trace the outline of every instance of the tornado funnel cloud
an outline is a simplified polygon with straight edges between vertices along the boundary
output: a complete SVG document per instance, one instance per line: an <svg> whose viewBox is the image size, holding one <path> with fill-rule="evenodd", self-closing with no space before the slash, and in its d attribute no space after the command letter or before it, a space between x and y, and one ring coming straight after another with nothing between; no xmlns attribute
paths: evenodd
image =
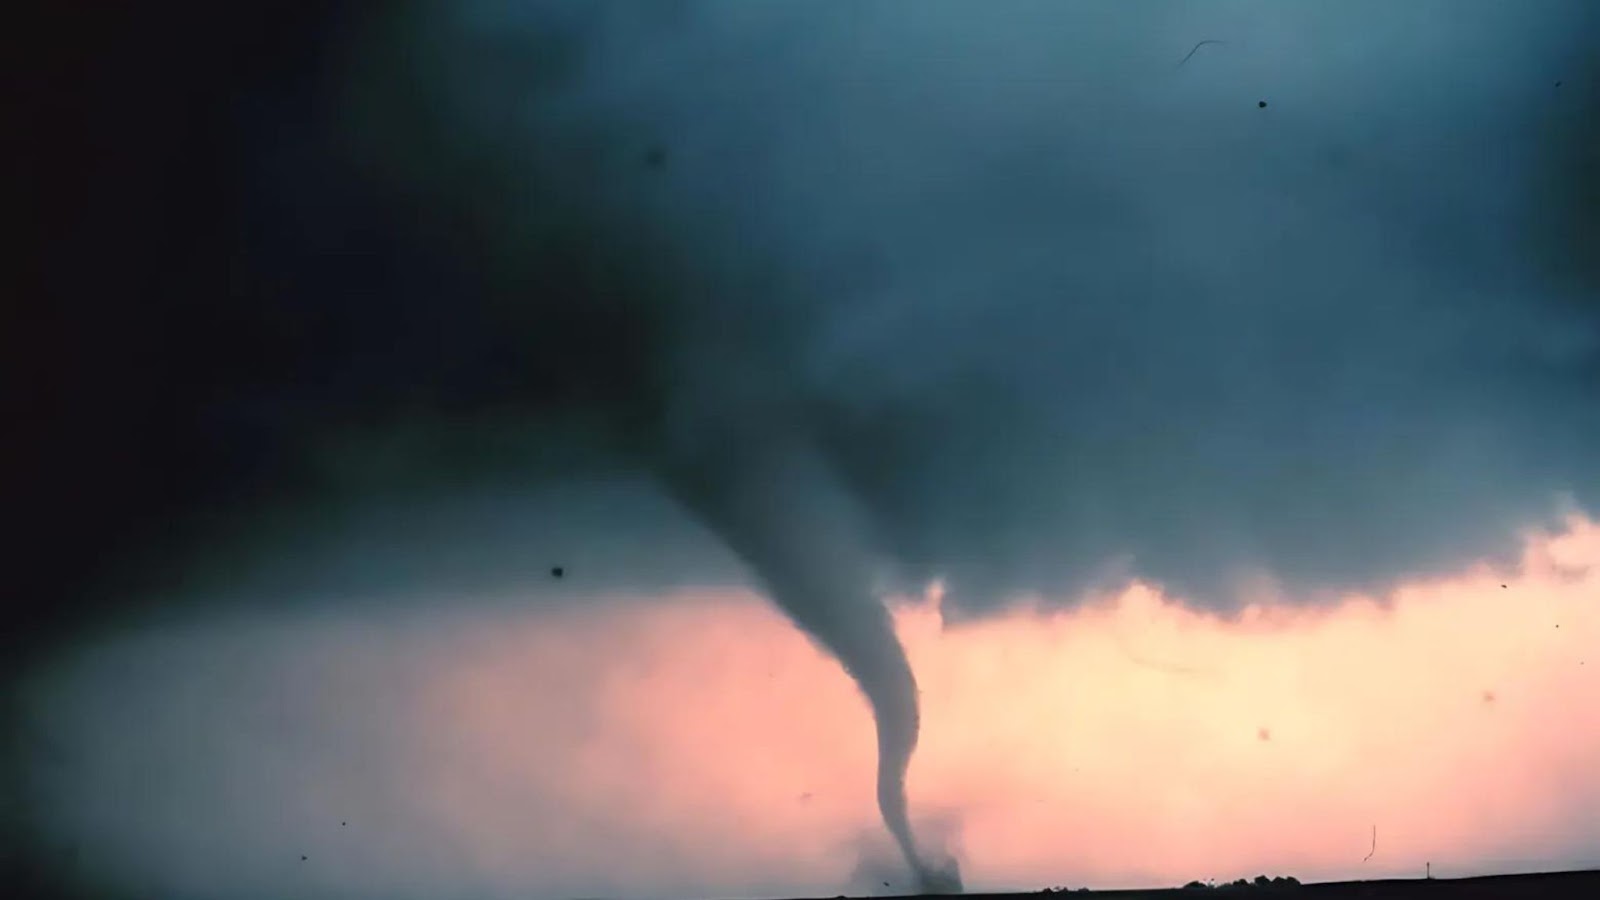
<svg viewBox="0 0 1600 900"><path fill-rule="evenodd" d="M785 579L766 583L774 602L839 660L869 702L875 720L878 753L877 800L884 823L920 881L928 881L929 872L918 850L910 826L905 780L919 731L919 709L914 676L884 604L858 585L829 584L825 578L811 581Z"/></svg>
<svg viewBox="0 0 1600 900"><path fill-rule="evenodd" d="M878 743L877 803L884 822L924 893L952 893L961 890L953 862L935 868L921 854L911 828L905 784L919 729L919 701L914 674L885 604L872 593L870 555L849 499L812 455L785 447L739 451L737 442L724 442L711 458L701 457L691 466L668 467L666 480L669 489L750 567L773 602L794 622L839 661L867 699L873 713Z"/></svg>

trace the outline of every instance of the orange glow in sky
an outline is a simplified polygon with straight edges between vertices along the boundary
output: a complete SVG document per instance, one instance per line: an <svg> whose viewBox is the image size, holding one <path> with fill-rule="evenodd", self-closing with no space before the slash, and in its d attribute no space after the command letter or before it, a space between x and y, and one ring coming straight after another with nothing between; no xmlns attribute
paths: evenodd
<svg viewBox="0 0 1600 900"><path fill-rule="evenodd" d="M1074 612L1018 612L942 630L935 596L902 607L898 619L923 691L924 728L910 783L913 810L955 843L969 886L1155 885L1268 873L1311 879L1421 874L1428 862L1437 876L1530 865L1600 845L1600 530L1579 522L1568 536L1532 544L1520 573L1475 572L1398 591L1387 607L1363 598L1325 609L1253 609L1231 624L1191 612L1141 587ZM873 732L864 704L839 668L753 595L683 597L669 604L486 630L473 656L434 684L430 716L471 754L474 776L437 786L437 812L477 835L482 814L506 789L553 792L661 858L699 860L737 885L777 871L845 874L855 859L836 842L873 829ZM487 866L509 865L528 849L515 832L489 824L480 836Z"/></svg>
<svg viewBox="0 0 1600 900"><path fill-rule="evenodd" d="M455 886L476 896L790 896L897 890L856 872L864 857L889 856L874 804L874 735L866 707L843 672L756 595L735 591L517 613L489 605L405 625L347 614L154 631L96 650L43 691L62 761L51 827L131 880L170 895L250 882L263 893L433 895ZM958 854L969 889L1148 886L1286 873L1308 880L1476 872L1600 865L1600 526L1576 520L1569 534L1532 540L1517 571L1480 570L1336 606L1254 608L1232 623L1195 613L1142 587L1061 612L1021 609L961 626L941 626L937 593L899 606L898 623L922 687L924 729L909 781L913 818L924 839Z"/></svg>

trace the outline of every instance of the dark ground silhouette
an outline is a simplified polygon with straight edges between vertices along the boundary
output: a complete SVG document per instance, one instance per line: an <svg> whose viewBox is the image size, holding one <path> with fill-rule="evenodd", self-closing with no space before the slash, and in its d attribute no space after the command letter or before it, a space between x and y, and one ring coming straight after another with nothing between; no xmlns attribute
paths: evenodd
<svg viewBox="0 0 1600 900"><path fill-rule="evenodd" d="M1482 898L1572 898L1600 896L1600 870L1576 871L1455 878L1394 879L1300 884L1292 879L1278 876L1263 883L1264 875L1254 880L1212 885L1195 882L1186 887L1146 890L1116 890L1104 891L1058 888L1033 893L991 894L965 894L970 898L1015 898L1069 894L1074 897L1114 897L1120 900L1141 900L1145 898L1248 898L1289 897L1319 900L1343 900L1347 898L1399 898L1424 897L1436 900L1478 900Z"/></svg>

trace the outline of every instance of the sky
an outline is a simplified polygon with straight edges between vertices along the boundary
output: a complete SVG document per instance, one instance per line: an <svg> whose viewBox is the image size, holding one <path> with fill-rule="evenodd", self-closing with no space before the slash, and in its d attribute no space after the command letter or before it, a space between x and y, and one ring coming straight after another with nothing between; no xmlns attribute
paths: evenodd
<svg viewBox="0 0 1600 900"><path fill-rule="evenodd" d="M388 6L170 4L124 20L55 20L29 47L21 192L32 223L4 354L15 435L2 464L8 508L30 540L4 564L28 622L5 638L3 861L108 891L188 895L747 896L1082 883L1112 887L1282 872L1302 878L1595 864L1589 667L1600 433L1600 173L1594 6L1581 0L1368 2L636 3L475 0Z"/></svg>
<svg viewBox="0 0 1600 900"><path fill-rule="evenodd" d="M469 603L416 605L408 614L307 609L295 615L242 613L137 629L83 648L30 683L43 832L77 878L172 897L746 897L898 894L906 889L872 804L872 722L848 677L760 597L746 590L685 590L666 597L613 597L565 608L529 609L528 595L564 593L564 584L539 584ZM1600 703L1600 525L1578 518L1556 533L1532 536L1513 567L1480 567L1315 609L1256 606L1234 621L1205 615L1142 584L1065 610L1025 609L945 627L937 589L897 600L896 623L921 680L925 727L909 782L917 826L956 853L969 889L1146 887L1285 874L1309 880L1482 874L1600 865Z"/></svg>

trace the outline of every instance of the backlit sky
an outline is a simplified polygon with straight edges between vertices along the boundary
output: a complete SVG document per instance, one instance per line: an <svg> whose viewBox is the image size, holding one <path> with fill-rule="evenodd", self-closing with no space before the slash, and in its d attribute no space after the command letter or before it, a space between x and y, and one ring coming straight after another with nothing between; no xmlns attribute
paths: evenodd
<svg viewBox="0 0 1600 900"><path fill-rule="evenodd" d="M89 648L36 682L30 694L43 748L33 763L49 802L47 833L82 873L172 896L740 897L874 892L898 878L871 801L874 742L865 707L844 675L759 598L736 590L686 593L518 613L515 595L463 604L458 612L217 617L148 628ZM899 606L897 623L922 681L926 728L910 780L917 825L960 857L969 888L1167 886L1195 879L1291 874L1303 880L1421 874L1429 861L1436 876L1600 864L1600 526L1577 519L1566 533L1530 539L1520 564L1502 572L1482 567L1401 588L1384 603L1357 596L1318 610L1253 609L1234 622L1202 617L1141 586L1067 612L1018 611L941 630L936 591Z"/></svg>

